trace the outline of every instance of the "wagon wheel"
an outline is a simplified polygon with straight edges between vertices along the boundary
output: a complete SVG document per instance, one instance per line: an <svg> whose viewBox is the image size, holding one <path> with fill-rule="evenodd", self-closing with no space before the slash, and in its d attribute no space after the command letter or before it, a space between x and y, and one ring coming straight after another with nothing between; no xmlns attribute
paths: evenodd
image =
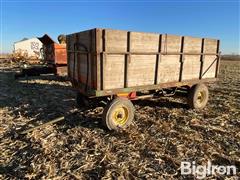
<svg viewBox="0 0 240 180"><path fill-rule="evenodd" d="M130 125L133 120L134 116L134 107L131 101L127 99L123 98L116 98L107 105L104 110L102 119L103 121L104 126L108 128L110 130L116 130L120 128L125 128Z"/></svg>
<svg viewBox="0 0 240 180"><path fill-rule="evenodd" d="M206 105L208 101L209 96L209 92L207 86L204 84L198 84L196 85L195 85L191 88L190 89L188 95L188 105L191 107L189 108L198 109L203 109Z"/></svg>

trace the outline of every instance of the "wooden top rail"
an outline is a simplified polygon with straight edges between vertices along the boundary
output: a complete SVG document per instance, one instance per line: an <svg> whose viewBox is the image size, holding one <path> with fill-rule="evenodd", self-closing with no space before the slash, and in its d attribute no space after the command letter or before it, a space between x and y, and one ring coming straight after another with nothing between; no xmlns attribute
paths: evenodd
<svg viewBox="0 0 240 180"><path fill-rule="evenodd" d="M111 54L115 55L113 54L120 55L213 55L220 56L220 53L192 53L176 52L163 53L161 52L105 52L107 51L99 52L94 52L78 51L68 50L68 52L73 53L91 54Z"/></svg>

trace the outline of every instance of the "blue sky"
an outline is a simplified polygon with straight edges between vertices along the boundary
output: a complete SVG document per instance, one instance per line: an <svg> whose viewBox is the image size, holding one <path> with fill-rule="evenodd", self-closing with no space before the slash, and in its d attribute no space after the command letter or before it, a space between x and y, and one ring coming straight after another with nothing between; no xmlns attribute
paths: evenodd
<svg viewBox="0 0 240 180"><path fill-rule="evenodd" d="M46 33L50 35L55 41L59 34L67 34L97 27L102 28L107 28L137 31L155 32L182 35L187 35L201 37L209 37L216 38L221 40L221 51L224 53L236 53L240 54L240 21L240 2L237 0L221 1L223 0L208 1L204 0L192 1L188 0L182 1L146 1L119 1L115 2L107 1L93 1L89 2L85 1L70 0L48 1L44 0L33 1L27 0L23 1L17 0L1 0L1 52L12 52L13 42L17 41L25 37L32 37L41 36Z"/></svg>

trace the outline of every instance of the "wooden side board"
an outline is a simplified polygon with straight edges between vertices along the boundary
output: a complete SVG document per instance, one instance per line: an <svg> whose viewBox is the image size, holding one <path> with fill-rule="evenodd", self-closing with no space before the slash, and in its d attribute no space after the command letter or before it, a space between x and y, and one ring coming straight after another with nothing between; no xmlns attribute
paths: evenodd
<svg viewBox="0 0 240 180"><path fill-rule="evenodd" d="M104 78L103 85L103 89L109 89L120 88L124 88L124 59L125 59L124 55L107 55L104 61L104 69L103 80Z"/></svg>
<svg viewBox="0 0 240 180"><path fill-rule="evenodd" d="M184 47L183 51L186 53L201 53L202 38L198 38L186 36L184 39Z"/></svg>
<svg viewBox="0 0 240 180"><path fill-rule="evenodd" d="M159 34L138 32L134 32L106 29L94 29L88 31L72 34L67 36L68 60L68 67L70 78L74 80L77 87L82 87L87 84L90 88L100 91L114 89L130 88L162 84L165 83L187 81L195 79L215 78L217 73L219 58L219 41L214 39L206 39L187 36L180 36L165 34ZM76 48L76 43L82 46Z"/></svg>
<svg viewBox="0 0 240 180"><path fill-rule="evenodd" d="M186 55L185 57L184 55L184 60L183 67L182 72L183 70L182 80L189 80L199 78L200 66L201 64L200 59L200 55Z"/></svg>
<svg viewBox="0 0 240 180"><path fill-rule="evenodd" d="M159 34L142 33L140 32L131 32L130 39L131 43L130 52L158 52L159 40Z"/></svg>
<svg viewBox="0 0 240 180"><path fill-rule="evenodd" d="M155 67L156 59L156 55L131 55L131 59L127 62L128 64L127 87L141 86L144 85L150 85L154 84Z"/></svg>
<svg viewBox="0 0 240 180"><path fill-rule="evenodd" d="M79 84L80 84L86 88L84 89L92 89L97 88L97 78L96 67L97 61L96 63L97 58L95 53L96 49L96 29L92 29L92 30L85 31L68 35L67 36L67 42L68 64L68 74L73 83L77 86Z"/></svg>
<svg viewBox="0 0 240 180"><path fill-rule="evenodd" d="M163 40L163 52L166 53L180 53L181 49L181 36L171 35L166 34L162 37L164 37Z"/></svg>
<svg viewBox="0 0 240 180"><path fill-rule="evenodd" d="M215 77L216 73L217 63L217 57L215 56L207 56L204 58L204 62L203 69L202 78L208 78Z"/></svg>
<svg viewBox="0 0 240 180"><path fill-rule="evenodd" d="M158 66L158 79L157 84L169 82L175 82L179 80L180 72L180 55L161 55L160 60L160 62Z"/></svg>

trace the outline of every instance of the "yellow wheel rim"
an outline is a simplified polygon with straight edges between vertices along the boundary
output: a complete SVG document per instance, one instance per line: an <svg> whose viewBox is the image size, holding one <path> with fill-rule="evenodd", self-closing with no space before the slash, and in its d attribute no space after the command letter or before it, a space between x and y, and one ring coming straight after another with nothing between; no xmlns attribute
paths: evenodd
<svg viewBox="0 0 240 180"><path fill-rule="evenodd" d="M113 113L112 118L114 122L118 125L124 125L127 121L129 117L129 113L127 108L123 106L118 106L120 107L117 107Z"/></svg>
<svg viewBox="0 0 240 180"><path fill-rule="evenodd" d="M197 102L200 104L203 102L205 97L203 92L202 91L198 93L197 98Z"/></svg>

